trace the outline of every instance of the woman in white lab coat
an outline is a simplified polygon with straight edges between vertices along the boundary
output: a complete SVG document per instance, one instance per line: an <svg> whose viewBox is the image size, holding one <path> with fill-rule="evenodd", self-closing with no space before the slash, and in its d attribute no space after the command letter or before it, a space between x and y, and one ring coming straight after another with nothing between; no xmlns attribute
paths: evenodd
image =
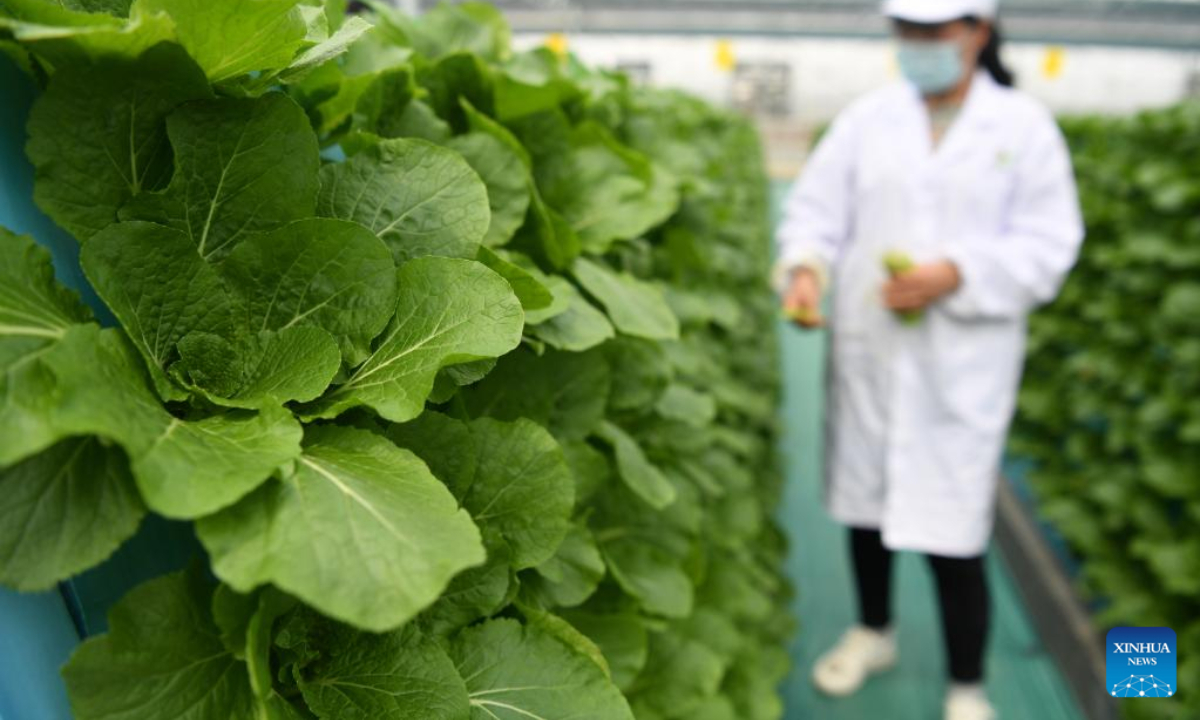
<svg viewBox="0 0 1200 720"><path fill-rule="evenodd" d="M989 720L996 716L983 691L983 656L990 619L983 558L991 536L1000 461L1022 371L1027 313L1053 298L1077 255L1083 233L1072 169L1063 137L1048 110L1011 87L1012 77L1001 63L995 22L996 0L886 0L883 12L893 20L903 80L859 99L835 119L785 201L775 279L786 309L802 327L822 326L821 298L831 295L825 506L835 519L848 526L858 594L859 621L815 664L813 681L834 696L851 694L869 675L894 665L896 650L889 609L892 550L918 551L928 556L937 584L950 676L945 705L946 720ZM894 274L885 268L884 256L896 252L906 255L914 266Z"/></svg>

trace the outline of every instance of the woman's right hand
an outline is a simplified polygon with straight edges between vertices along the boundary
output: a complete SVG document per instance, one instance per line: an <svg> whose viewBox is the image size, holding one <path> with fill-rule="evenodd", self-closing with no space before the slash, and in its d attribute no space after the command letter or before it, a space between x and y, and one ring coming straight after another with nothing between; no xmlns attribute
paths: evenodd
<svg viewBox="0 0 1200 720"><path fill-rule="evenodd" d="M783 308L784 312L792 322L803 328L811 329L824 326L824 319L821 315L820 306L821 294L816 274L810 268L800 267L793 273L790 285L784 297Z"/></svg>

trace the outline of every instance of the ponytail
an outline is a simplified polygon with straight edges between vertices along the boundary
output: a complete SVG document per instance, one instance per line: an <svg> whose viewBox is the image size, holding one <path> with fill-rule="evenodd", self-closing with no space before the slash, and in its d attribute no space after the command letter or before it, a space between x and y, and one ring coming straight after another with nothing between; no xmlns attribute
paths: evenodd
<svg viewBox="0 0 1200 720"><path fill-rule="evenodd" d="M987 71L994 80L1002 86L1013 87L1015 83L1015 77L1013 73L1003 62L1001 55L1001 49L1003 41L998 22L993 22L987 43L981 52L978 61L978 66ZM978 20L974 18L969 18L968 23L977 24Z"/></svg>

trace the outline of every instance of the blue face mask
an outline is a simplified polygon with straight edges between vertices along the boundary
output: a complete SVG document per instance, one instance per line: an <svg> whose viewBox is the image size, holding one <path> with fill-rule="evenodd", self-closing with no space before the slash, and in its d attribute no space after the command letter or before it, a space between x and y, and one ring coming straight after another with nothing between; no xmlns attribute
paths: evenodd
<svg viewBox="0 0 1200 720"><path fill-rule="evenodd" d="M964 74L961 46L955 41L900 41L897 57L902 74L925 95L945 93L956 85Z"/></svg>

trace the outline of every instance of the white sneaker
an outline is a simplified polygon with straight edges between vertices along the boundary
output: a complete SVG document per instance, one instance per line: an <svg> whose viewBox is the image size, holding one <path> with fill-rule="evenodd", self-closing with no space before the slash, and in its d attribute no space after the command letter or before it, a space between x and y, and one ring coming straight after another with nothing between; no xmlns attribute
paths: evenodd
<svg viewBox="0 0 1200 720"><path fill-rule="evenodd" d="M947 693L944 708L944 720L996 720L997 716L995 709L988 701L981 687L956 688L952 686Z"/></svg>
<svg viewBox="0 0 1200 720"><path fill-rule="evenodd" d="M893 667L898 659L894 631L879 631L857 624L846 631L836 645L818 659L813 669L812 680L817 688L828 695L842 697L850 695L857 691L869 676Z"/></svg>

